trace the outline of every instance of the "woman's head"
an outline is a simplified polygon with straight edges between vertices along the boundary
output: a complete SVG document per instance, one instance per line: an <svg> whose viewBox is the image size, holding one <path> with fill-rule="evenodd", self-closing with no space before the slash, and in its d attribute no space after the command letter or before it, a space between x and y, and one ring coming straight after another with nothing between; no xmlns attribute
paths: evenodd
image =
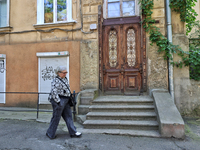
<svg viewBox="0 0 200 150"><path fill-rule="evenodd" d="M59 66L56 68L56 72L55 72L59 77L64 78L66 77L67 72L67 68L64 66Z"/></svg>

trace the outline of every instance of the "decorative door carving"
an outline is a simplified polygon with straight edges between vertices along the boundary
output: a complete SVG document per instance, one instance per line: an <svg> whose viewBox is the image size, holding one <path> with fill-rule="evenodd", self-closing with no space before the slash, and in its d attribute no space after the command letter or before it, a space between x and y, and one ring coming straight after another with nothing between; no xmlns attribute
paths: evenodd
<svg viewBox="0 0 200 150"><path fill-rule="evenodd" d="M135 95L139 95L143 89L142 84L142 80L143 74L142 76L143 69L141 43L141 28L139 23L123 23L119 24L111 23L111 25L107 22L103 24L102 48L102 52L103 60L102 58L103 66L103 88L105 94L116 94Z"/></svg>

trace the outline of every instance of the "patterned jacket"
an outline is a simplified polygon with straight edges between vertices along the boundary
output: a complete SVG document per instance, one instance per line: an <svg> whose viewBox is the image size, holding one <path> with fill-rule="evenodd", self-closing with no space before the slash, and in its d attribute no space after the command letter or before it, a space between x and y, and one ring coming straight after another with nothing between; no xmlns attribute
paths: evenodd
<svg viewBox="0 0 200 150"><path fill-rule="evenodd" d="M59 103L60 101L59 95L64 96L70 96L70 92L66 86L66 84L69 88L70 90L69 82L68 84L68 80L65 76L65 78L61 78L58 76L56 76L51 83L51 89L48 99L50 102L52 99L56 102ZM61 79L62 81L59 80Z"/></svg>

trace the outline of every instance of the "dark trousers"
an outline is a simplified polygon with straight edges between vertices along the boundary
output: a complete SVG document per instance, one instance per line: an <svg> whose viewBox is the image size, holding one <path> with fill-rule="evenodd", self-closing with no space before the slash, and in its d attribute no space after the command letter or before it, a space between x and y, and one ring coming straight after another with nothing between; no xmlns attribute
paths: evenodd
<svg viewBox="0 0 200 150"><path fill-rule="evenodd" d="M53 110L53 112L49 127L47 131L47 135L48 133L49 137L54 138L55 136L56 131L61 117L62 116L66 124L70 135L74 135L76 132L76 127L75 127L73 122L71 108L68 103L69 98L64 97L66 98L61 97L60 104L57 104L52 98L51 102Z"/></svg>

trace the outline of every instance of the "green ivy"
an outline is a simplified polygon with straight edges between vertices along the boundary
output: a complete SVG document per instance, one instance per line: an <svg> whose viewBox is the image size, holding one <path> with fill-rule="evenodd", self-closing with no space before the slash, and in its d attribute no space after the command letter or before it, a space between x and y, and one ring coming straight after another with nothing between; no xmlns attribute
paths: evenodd
<svg viewBox="0 0 200 150"><path fill-rule="evenodd" d="M190 33L194 25L196 19L196 15L197 17L198 15L193 8L194 7L196 2L198 1L196 0L170 0L170 6L173 11L180 13L180 17L181 21L186 22L186 34L188 35L189 31Z"/></svg>
<svg viewBox="0 0 200 150"><path fill-rule="evenodd" d="M158 52L164 52L164 59L168 58L173 65L181 68L184 66L188 66L192 64L196 67L193 67L192 71L199 72L199 76L200 76L200 56L198 50L195 51L194 48L192 51L188 52L183 51L180 47L169 42L165 36L163 36L159 29L154 25L155 21L151 16L153 12L154 0L140 0L141 7L143 15L145 15L145 17L142 22L144 28L146 32L148 32L150 36L151 46L154 42L159 47ZM182 21L186 22L187 34L190 32L195 22L195 21L197 14L192 8L197 0L170 0L170 5L171 9L181 14L180 15L181 21ZM175 53L179 55L182 59L182 61L176 62L173 61L172 53ZM196 80L200 80L200 77L195 77L191 77ZM197 52L197 53L194 52L198 51Z"/></svg>

